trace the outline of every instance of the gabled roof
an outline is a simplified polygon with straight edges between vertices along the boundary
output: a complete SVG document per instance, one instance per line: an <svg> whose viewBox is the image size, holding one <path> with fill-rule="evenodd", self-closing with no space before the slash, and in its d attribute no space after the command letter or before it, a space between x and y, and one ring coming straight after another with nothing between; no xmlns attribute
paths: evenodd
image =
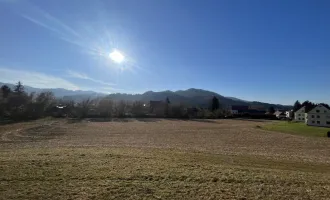
<svg viewBox="0 0 330 200"><path fill-rule="evenodd" d="M294 112L297 112L304 108L304 110L306 106L304 106L300 108L296 111Z"/></svg>
<svg viewBox="0 0 330 200"><path fill-rule="evenodd" d="M278 111L274 112L274 115L281 115L281 114L285 115L286 114L282 111Z"/></svg>
<svg viewBox="0 0 330 200"><path fill-rule="evenodd" d="M322 107L329 111L330 111L330 109L326 106L322 104L317 104L319 105L316 105L312 108L309 110L305 112L308 113L318 107Z"/></svg>
<svg viewBox="0 0 330 200"><path fill-rule="evenodd" d="M330 110L330 106L328 104L324 104L322 103L318 105L322 105L326 108Z"/></svg>

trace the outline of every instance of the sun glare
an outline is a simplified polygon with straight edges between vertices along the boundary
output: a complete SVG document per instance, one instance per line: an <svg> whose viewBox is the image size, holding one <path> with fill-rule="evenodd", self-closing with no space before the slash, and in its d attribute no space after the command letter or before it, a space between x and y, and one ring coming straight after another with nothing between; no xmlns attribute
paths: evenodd
<svg viewBox="0 0 330 200"><path fill-rule="evenodd" d="M113 50L109 55L110 59L115 62L117 63L121 63L123 62L125 58L123 54L117 50Z"/></svg>

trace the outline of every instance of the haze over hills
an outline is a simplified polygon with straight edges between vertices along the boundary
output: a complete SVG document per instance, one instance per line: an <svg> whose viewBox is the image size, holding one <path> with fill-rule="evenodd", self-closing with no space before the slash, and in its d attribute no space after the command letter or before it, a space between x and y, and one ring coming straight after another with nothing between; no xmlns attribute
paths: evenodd
<svg viewBox="0 0 330 200"><path fill-rule="evenodd" d="M33 92L39 93L43 91L52 91L57 98L62 98L66 100L70 100L79 101L89 98L106 97L113 100L138 101L142 101L146 102L151 101L164 100L168 97L173 104L182 103L191 106L196 106L207 107L210 103L211 98L214 96L218 98L222 105L226 106L235 105L261 105L267 108L271 106L280 109L290 109L291 106L286 105L263 103L265 102L249 101L240 99L233 97L226 97L211 91L200 89L191 88L186 90L171 91L169 90L157 92L152 91L148 91L142 94L137 94L115 93L111 94L99 93L92 91L84 91L78 90L74 91L61 88L50 89L36 88L24 85L25 89L28 93ZM12 84L5 84L12 88L15 86ZM0 86L4 85L4 83L0 83Z"/></svg>
<svg viewBox="0 0 330 200"><path fill-rule="evenodd" d="M218 98L222 105L226 106L233 105L261 105L267 108L271 106L280 109L289 109L293 106L286 105L274 104L265 103L256 101L247 101L235 98L223 96L214 92L201 89L190 88L186 90L170 91L169 90L165 91L157 92L149 91L142 94L133 94L135 95L118 93L114 94L108 94L108 98L115 100L138 100L142 101L159 100L164 100L168 97L172 103L183 103L187 105L194 106L209 107L212 96L216 96Z"/></svg>
<svg viewBox="0 0 330 200"><path fill-rule="evenodd" d="M51 91L56 97L61 98L67 96L71 96L80 95L84 96L85 95L94 97L101 96L105 96L106 94L94 92L95 91L91 91L73 90L69 90L61 88L37 88L25 85L23 84L26 92L30 93L33 92L39 93L45 91ZM10 88L14 88L14 84L6 83L1 83L0 81L0 86L4 85L4 84L10 87Z"/></svg>

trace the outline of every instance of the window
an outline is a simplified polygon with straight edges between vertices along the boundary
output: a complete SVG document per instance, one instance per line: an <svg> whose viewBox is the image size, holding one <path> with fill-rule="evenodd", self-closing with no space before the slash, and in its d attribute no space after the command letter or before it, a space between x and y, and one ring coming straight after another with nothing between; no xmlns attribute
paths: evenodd
<svg viewBox="0 0 330 200"><path fill-rule="evenodd" d="M310 116L313 118L314 118L314 115Z"/></svg>
<svg viewBox="0 0 330 200"><path fill-rule="evenodd" d="M301 118L298 118L298 120L301 120Z"/></svg>
<svg viewBox="0 0 330 200"><path fill-rule="evenodd" d="M320 121L317 121L317 124L320 124Z"/></svg>
<svg viewBox="0 0 330 200"><path fill-rule="evenodd" d="M330 121L327 121L326 124L329 125L330 125Z"/></svg>
<svg viewBox="0 0 330 200"><path fill-rule="evenodd" d="M298 114L298 116L301 116L301 114Z"/></svg>
<svg viewBox="0 0 330 200"><path fill-rule="evenodd" d="M319 114L318 116L317 114L317 118L320 118Z"/></svg>
<svg viewBox="0 0 330 200"><path fill-rule="evenodd" d="M312 121L313 125L315 122L316 121Z"/></svg>
<svg viewBox="0 0 330 200"><path fill-rule="evenodd" d="M321 110L316 110L317 113L321 112L319 111Z"/></svg>
<svg viewBox="0 0 330 200"><path fill-rule="evenodd" d="M324 109L324 113L327 113L326 109L325 111Z"/></svg>

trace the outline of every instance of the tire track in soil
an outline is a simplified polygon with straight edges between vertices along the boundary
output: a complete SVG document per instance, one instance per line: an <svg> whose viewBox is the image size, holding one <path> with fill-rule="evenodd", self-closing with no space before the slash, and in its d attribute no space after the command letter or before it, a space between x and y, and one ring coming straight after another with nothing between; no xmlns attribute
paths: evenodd
<svg viewBox="0 0 330 200"><path fill-rule="evenodd" d="M7 137L9 136L7 135L11 134L12 131L6 131L8 132L4 132L1 136L1 141L8 142L13 141Z"/></svg>
<svg viewBox="0 0 330 200"><path fill-rule="evenodd" d="M19 142L33 140L47 139L51 139L52 132L57 128L61 128L61 124L62 126L63 124L57 121L51 121L53 122L43 123L42 125L30 127L30 128L11 130L13 131L8 131L3 133L0 138L0 142ZM36 135L32 135L28 133L27 135L24 135L23 131L29 131L29 129L33 129L34 128L41 128L42 130L35 131ZM47 132L51 135L39 135L40 133L44 133Z"/></svg>
<svg viewBox="0 0 330 200"><path fill-rule="evenodd" d="M20 140L16 140L10 139L11 134L12 136L16 136L18 133L19 131L20 133L21 129L19 129L12 131L8 131L2 134L1 137L1 141L7 142L18 141L22 141Z"/></svg>

